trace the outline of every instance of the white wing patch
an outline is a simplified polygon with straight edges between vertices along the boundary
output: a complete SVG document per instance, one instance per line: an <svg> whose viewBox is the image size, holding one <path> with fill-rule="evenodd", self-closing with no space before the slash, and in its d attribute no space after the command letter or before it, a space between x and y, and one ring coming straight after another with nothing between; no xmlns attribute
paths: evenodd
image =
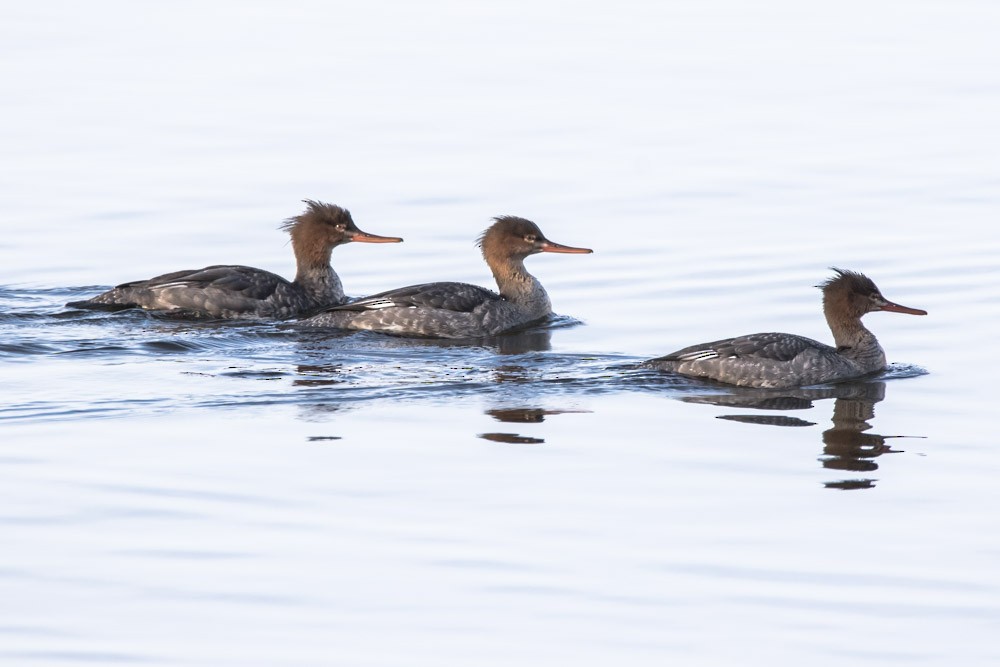
<svg viewBox="0 0 1000 667"><path fill-rule="evenodd" d="M364 308L373 310L396 307L398 305L390 299L378 299L364 304Z"/></svg>
<svg viewBox="0 0 1000 667"><path fill-rule="evenodd" d="M720 356L716 350L712 349L705 349L701 350L698 350L686 353L677 357L681 361L700 361L714 359Z"/></svg>
<svg viewBox="0 0 1000 667"><path fill-rule="evenodd" d="M173 282L162 283L158 285L150 287L151 290L160 290L167 291L179 288L189 287L190 283L185 281L175 281Z"/></svg>

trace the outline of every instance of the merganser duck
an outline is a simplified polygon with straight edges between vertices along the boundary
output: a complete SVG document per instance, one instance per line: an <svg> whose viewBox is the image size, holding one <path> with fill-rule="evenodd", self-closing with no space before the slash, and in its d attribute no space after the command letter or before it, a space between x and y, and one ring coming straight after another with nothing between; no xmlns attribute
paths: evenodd
<svg viewBox="0 0 1000 667"><path fill-rule="evenodd" d="M541 283L525 269L523 262L526 257L540 252L585 254L593 250L566 246L549 241L535 223L519 217L501 216L479 237L479 245L499 287L499 293L474 285L455 282L439 282L414 285L380 293L329 309L301 322L305 325L355 330L368 330L399 335L444 338L473 338L496 335L539 321L551 313L550 300Z"/></svg>
<svg viewBox="0 0 1000 667"><path fill-rule="evenodd" d="M280 228L289 233L297 265L296 279L292 282L265 270L240 265L215 265L196 270L182 270L143 280L125 283L88 300L69 303L68 307L118 310L137 307L150 310L175 312L197 317L285 319L304 316L323 307L344 303L346 299L340 278L329 264L333 247L350 242L381 243L399 243L402 238L378 236L361 231L356 226L349 211L338 206L305 199L306 211L284 222Z"/></svg>
<svg viewBox="0 0 1000 667"><path fill-rule="evenodd" d="M861 317L872 311L885 311L926 316L926 311L907 307L888 301L871 279L860 273L832 268L836 275L818 286L823 292L823 310L836 344L832 347L811 339L787 333L759 333L690 346L662 357L646 361L645 365L691 377L708 378L737 386L767 388L784 388L834 382L862 376L886 369L886 356L874 335L861 324Z"/></svg>

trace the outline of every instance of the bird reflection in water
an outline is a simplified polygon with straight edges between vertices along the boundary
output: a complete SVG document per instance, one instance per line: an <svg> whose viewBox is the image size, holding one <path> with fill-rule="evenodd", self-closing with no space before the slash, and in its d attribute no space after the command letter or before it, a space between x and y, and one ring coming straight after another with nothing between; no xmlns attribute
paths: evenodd
<svg viewBox="0 0 1000 667"><path fill-rule="evenodd" d="M569 327L558 320L554 324L544 323L532 328L496 336L465 339L406 337L383 333L333 331L296 331L303 349L316 353L338 353L346 349L366 351L395 350L410 350L422 348L435 348L445 350L457 348L484 348L501 355L513 355L550 350L553 329Z"/></svg>
<svg viewBox="0 0 1000 667"><path fill-rule="evenodd" d="M396 336L380 333L368 335L363 339L375 349L399 349L408 350L422 348L435 348L445 350L456 348L484 348L501 355L512 355L551 350L552 329L531 329L524 331L495 336L466 339L420 338Z"/></svg>
<svg viewBox="0 0 1000 667"><path fill-rule="evenodd" d="M682 401L763 410L799 410L813 408L813 401L834 398L833 426L822 433L823 454L819 459L825 469L861 473L873 473L879 466L874 459L885 454L902 452L887 445L886 440L905 436L885 436L868 432L875 414L874 405L885 398L886 383L878 381L845 383L820 388L783 390L779 392L764 390L745 390L738 393L707 396L687 396ZM756 424L800 427L816 425L812 422L785 415L720 415L720 419ZM876 479L865 476L826 482L824 487L845 490L874 488Z"/></svg>
<svg viewBox="0 0 1000 667"><path fill-rule="evenodd" d="M545 326L493 337L465 340L396 337L379 333L351 332L347 335L318 336L315 332L305 332L298 341L301 358L291 383L299 390L293 396L281 397L301 406L304 419L315 420L368 399L400 398L407 396L447 398L468 388L480 389L485 386L512 383L527 385L538 380L546 367L540 362L548 357L537 353L551 350L552 327Z"/></svg>
<svg viewBox="0 0 1000 667"><path fill-rule="evenodd" d="M882 398L873 401L851 400L838 398L834 404L834 411L832 419L834 426L823 433L824 455L820 458L824 467L833 470L867 473L879 469L874 459L884 454L902 452L887 445L886 440L902 436L886 436L864 432L873 427L869 422L874 416L874 403ZM825 487L845 490L874 487L874 479L850 479L826 483ZM884 383L877 383L882 388L884 398Z"/></svg>
<svg viewBox="0 0 1000 667"><path fill-rule="evenodd" d="M544 439L508 433L481 433L478 437L489 441L513 444L542 444L546 441Z"/></svg>
<svg viewBox="0 0 1000 667"><path fill-rule="evenodd" d="M549 410L538 408L500 408L487 410L485 414L489 415L497 421L507 423L534 424L544 422L547 416L571 413L586 413L591 412L586 410ZM479 438L495 442L518 444L543 444L545 440L537 437L523 436L519 434L491 432L478 434Z"/></svg>
<svg viewBox="0 0 1000 667"><path fill-rule="evenodd" d="M315 387L336 385L345 381L338 377L342 370L342 364L299 364L297 367L297 373L299 377L292 381L294 386Z"/></svg>

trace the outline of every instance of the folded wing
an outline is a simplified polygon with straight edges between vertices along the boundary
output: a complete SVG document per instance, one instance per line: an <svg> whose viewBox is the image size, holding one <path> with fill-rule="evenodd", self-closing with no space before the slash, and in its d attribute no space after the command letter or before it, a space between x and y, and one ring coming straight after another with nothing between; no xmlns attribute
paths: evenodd
<svg viewBox="0 0 1000 667"><path fill-rule="evenodd" d="M328 311L367 311L391 308L427 308L459 312L471 312L483 304L501 300L503 297L487 289L470 284L450 282L436 282L405 287L383 292L359 299L350 303L328 309Z"/></svg>

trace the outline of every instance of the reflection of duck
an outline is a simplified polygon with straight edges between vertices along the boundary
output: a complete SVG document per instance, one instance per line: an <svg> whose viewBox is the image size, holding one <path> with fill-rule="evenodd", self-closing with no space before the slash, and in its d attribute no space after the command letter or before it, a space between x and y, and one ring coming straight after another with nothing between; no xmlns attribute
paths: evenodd
<svg viewBox="0 0 1000 667"><path fill-rule="evenodd" d="M342 368L341 364L299 364L297 367L297 373L299 377L293 380L293 386L306 387L315 387L336 386L345 382L340 376Z"/></svg>
<svg viewBox="0 0 1000 667"><path fill-rule="evenodd" d="M551 350L551 329L531 329L497 336L488 336L469 340L429 338L402 338L379 336L376 345L381 348L397 348L411 350L415 347L426 347L446 349L468 347L485 348L502 355L514 355Z"/></svg>
<svg viewBox="0 0 1000 667"><path fill-rule="evenodd" d="M487 410L486 414L501 422L508 423L535 424L544 422L547 416L569 413L585 413L590 411L582 410L550 410L539 408L497 408ZM478 434L479 438L497 442L520 444L543 444L545 440L540 438L525 436L519 434L490 432Z"/></svg>
<svg viewBox="0 0 1000 667"><path fill-rule="evenodd" d="M886 300L872 281L862 274L833 268L837 275L822 284L824 313L833 334L836 348L805 337L784 333L758 333L691 346L647 362L649 366L693 377L707 378L740 386L767 388L780 388L828 383L862 376L887 368L885 354L874 335L861 324L861 317L867 313L880 310L926 316L926 311L902 306Z"/></svg>
<svg viewBox="0 0 1000 667"><path fill-rule="evenodd" d="M585 413L590 411L580 410L549 410L538 408L508 408L504 409L490 409L485 412L498 421L508 423L540 423L545 421L545 417L555 415L571 413Z"/></svg>
<svg viewBox="0 0 1000 667"><path fill-rule="evenodd" d="M345 302L341 280L330 265L331 250L337 246L348 242L397 243L403 239L369 234L358 229L348 211L335 205L306 200L307 208L305 212L285 222L282 228L289 232L297 264L296 279L291 282L269 271L240 265L216 265L197 270L183 270L144 280L125 283L88 300L69 303L71 307L108 309L139 308L212 318L264 318L283 319L301 316L322 307Z"/></svg>
<svg viewBox="0 0 1000 667"><path fill-rule="evenodd" d="M879 468L873 459L884 454L900 452L886 445L886 439L893 436L864 433L872 427L869 422L874 416L874 404L880 397L876 400L852 400L839 398L834 402L833 427L823 432L824 455L821 459L824 467L829 469L858 472L873 472ZM826 485L832 488L867 488L872 485L872 480L846 480L841 482L831 482ZM884 393L884 383L873 383L880 386Z"/></svg>
<svg viewBox="0 0 1000 667"><path fill-rule="evenodd" d="M526 257L541 252L564 253L591 253L589 249L565 246L549 241L534 222L515 217L500 217L479 239L483 255L497 282L499 293L474 285L452 282L440 282L415 285L380 293L329 309L301 323L305 325L360 330L368 330L407 336L424 336L440 338L472 338L495 335L520 328L543 319L551 313L550 301L541 283L525 269L523 262Z"/></svg>
<svg viewBox="0 0 1000 667"><path fill-rule="evenodd" d="M732 394L683 397L683 401L764 410L794 410L811 408L814 400L835 398L832 420L834 426L822 433L823 447L822 466L832 470L860 472L874 472L879 466L873 459L887 453L899 453L886 444L887 438L898 437L866 433L873 426L868 422L874 418L874 405L884 399L886 386L885 382L866 382L862 383L844 383L821 388L785 390L779 393L763 390L743 390ZM794 417L767 415L723 415L718 418L747 423L786 426L810 426L815 424ZM826 487L843 489L870 488L875 485L873 479L852 479L825 483Z"/></svg>
<svg viewBox="0 0 1000 667"><path fill-rule="evenodd" d="M777 391L773 390L749 388L740 390L732 389L732 393L686 396L680 399L685 402L748 408L763 410L800 410L812 408L815 401L836 398L851 400L867 401L874 404L884 399L885 383L880 381L846 382L821 387L801 388L790 388Z"/></svg>
<svg viewBox="0 0 1000 667"><path fill-rule="evenodd" d="M481 433L477 437L494 442L498 442L510 444L544 444L544 439L507 433Z"/></svg>
<svg viewBox="0 0 1000 667"><path fill-rule="evenodd" d="M439 350L483 349L499 355L513 355L549 351L551 347L552 328L532 328L527 330L496 336L490 336L472 339L403 338L394 336L368 335L347 331L324 331L309 329L298 329L299 340L303 347L314 351L323 350L342 352L345 348L344 340L349 338L352 349L371 350L398 350L409 353L418 348L429 348L428 351Z"/></svg>

